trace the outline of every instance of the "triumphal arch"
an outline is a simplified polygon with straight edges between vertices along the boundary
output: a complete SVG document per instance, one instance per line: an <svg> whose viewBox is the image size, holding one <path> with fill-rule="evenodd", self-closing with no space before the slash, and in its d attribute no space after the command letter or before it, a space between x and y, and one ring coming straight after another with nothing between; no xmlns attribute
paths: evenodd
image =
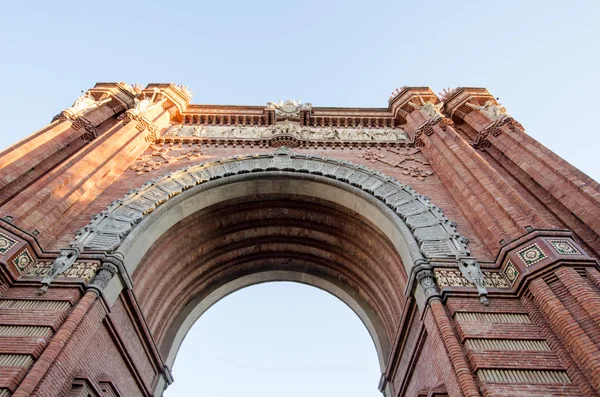
<svg viewBox="0 0 600 397"><path fill-rule="evenodd" d="M379 388L387 396L599 396L600 386L600 186L530 137L485 88L459 88L436 95L427 87L404 87L395 91L384 108L334 108L287 100L259 106L195 105L189 88L172 84L129 85L125 83L98 83L40 130L0 154L0 396L160 396L173 379L170 370L187 329L217 300L243 287L267 281L293 281L312 285L332 293L349 305L367 326L377 350L382 373Z"/></svg>

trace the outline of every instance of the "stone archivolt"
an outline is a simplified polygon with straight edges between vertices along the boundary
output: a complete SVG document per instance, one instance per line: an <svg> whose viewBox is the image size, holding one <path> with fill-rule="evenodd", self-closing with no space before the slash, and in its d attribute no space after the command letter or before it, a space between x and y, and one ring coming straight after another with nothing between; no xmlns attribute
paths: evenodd
<svg viewBox="0 0 600 397"><path fill-rule="evenodd" d="M458 234L454 224L445 217L440 209L432 205L427 198L417 193L410 187L380 173L362 166L339 160L308 155L288 154L285 149L275 154L270 154L235 157L189 167L148 182L140 188L131 191L123 198L112 203L106 210L95 216L91 223L78 232L77 238L71 245L88 250L114 251L143 217L174 196L196 185L232 175L261 171L287 171L322 175L349 183L372 194L391 208L403 219L412 231L424 255L429 258L457 258L471 255L466 246L467 239Z"/></svg>

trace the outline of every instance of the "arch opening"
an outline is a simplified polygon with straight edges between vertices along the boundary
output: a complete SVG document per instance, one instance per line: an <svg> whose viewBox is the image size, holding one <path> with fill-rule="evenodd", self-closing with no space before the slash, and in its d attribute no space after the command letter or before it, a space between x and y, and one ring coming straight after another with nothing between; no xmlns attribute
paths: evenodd
<svg viewBox="0 0 600 397"><path fill-rule="evenodd" d="M367 396L381 396L376 386L380 376L376 351L367 333L352 311L329 293L307 286L305 282L271 282L263 280L263 284L237 290L204 313L193 326L183 342L181 350L172 368L176 382L166 390L165 397L194 393L223 394L223 384L229 385L225 394L254 393L259 392L265 395L279 395L283 393L298 395L323 395L335 392L346 394L358 393ZM231 378L236 380L232 385Z"/></svg>
<svg viewBox="0 0 600 397"><path fill-rule="evenodd" d="M360 318L370 333L377 350L380 365L383 372L405 300L404 291L408 277L396 248L374 223L348 208L326 200L298 194L264 193L237 197L214 204L185 217L158 238L151 246L137 266L133 276L136 295L161 353L169 366L173 363L180 345L189 329L205 311L222 298L244 287L271 281L286 281L299 282L325 290L346 303Z"/></svg>

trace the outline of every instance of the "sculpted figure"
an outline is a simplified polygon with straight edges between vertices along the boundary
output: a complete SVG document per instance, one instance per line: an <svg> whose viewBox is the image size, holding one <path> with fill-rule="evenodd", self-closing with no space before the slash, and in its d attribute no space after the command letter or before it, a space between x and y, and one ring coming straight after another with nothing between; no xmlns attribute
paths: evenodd
<svg viewBox="0 0 600 397"><path fill-rule="evenodd" d="M96 101L88 91L78 97L75 101L72 106L64 110L72 115L77 115L91 110L101 105L110 101L110 98L106 98L102 100Z"/></svg>
<svg viewBox="0 0 600 397"><path fill-rule="evenodd" d="M312 131L310 127L306 126L302 126L299 131L298 134L300 138L305 139L310 139L312 134Z"/></svg>
<svg viewBox="0 0 600 397"><path fill-rule="evenodd" d="M363 125L359 124L355 133L354 139L361 140L374 140L374 138L371 132L365 130Z"/></svg>
<svg viewBox="0 0 600 397"><path fill-rule="evenodd" d="M203 126L195 126L192 131L191 136L198 137L205 137L208 135L208 131L206 127L207 126L201 125Z"/></svg>
<svg viewBox="0 0 600 397"><path fill-rule="evenodd" d="M183 124L181 124L179 125L174 127L166 134L169 136L178 136L180 132L183 128Z"/></svg>
<svg viewBox="0 0 600 397"><path fill-rule="evenodd" d="M269 138L273 136L276 133L275 130L274 126L270 126L272 127L265 128L260 135L261 138Z"/></svg>
<svg viewBox="0 0 600 397"><path fill-rule="evenodd" d="M322 133L324 139L340 139L340 136L337 130L331 127L327 127L329 128L324 129Z"/></svg>
<svg viewBox="0 0 600 397"><path fill-rule="evenodd" d="M425 102L420 95L416 95L419 100L419 105L409 101L408 104L414 108L419 110L426 115L429 119L443 117L443 114L441 113L441 109L444 103L440 102L439 104L435 104L431 102Z"/></svg>
<svg viewBox="0 0 600 397"><path fill-rule="evenodd" d="M495 101L491 100L487 100L483 106L472 104L467 102L466 105L474 109L478 110L491 120L494 121L498 120L507 115L506 113L506 109L503 107L493 102Z"/></svg>
<svg viewBox="0 0 600 397"><path fill-rule="evenodd" d="M130 110L137 116L144 116L150 108L154 107L158 103L154 103L156 96L160 91L156 86L153 90L153 94L151 98L145 97L141 100L134 98L134 108Z"/></svg>

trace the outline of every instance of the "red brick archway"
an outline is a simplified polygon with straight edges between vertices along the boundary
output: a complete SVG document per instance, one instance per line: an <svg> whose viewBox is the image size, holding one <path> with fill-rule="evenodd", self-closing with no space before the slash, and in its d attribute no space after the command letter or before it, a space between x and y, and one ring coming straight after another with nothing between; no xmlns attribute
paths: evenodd
<svg viewBox="0 0 600 397"><path fill-rule="evenodd" d="M329 291L351 306L368 328L376 345L382 370L380 389L388 396L597 396L600 389L600 270L600 186L529 137L484 88L460 88L445 94L444 105L427 87L405 87L382 109L319 108L289 100L284 107L271 103L264 107L192 105L186 88L169 84L151 84L141 93L125 83L100 83L48 126L3 152L0 161L0 396L160 396L172 379L169 370L185 332L204 310L227 293L258 282L283 280L303 282Z"/></svg>

